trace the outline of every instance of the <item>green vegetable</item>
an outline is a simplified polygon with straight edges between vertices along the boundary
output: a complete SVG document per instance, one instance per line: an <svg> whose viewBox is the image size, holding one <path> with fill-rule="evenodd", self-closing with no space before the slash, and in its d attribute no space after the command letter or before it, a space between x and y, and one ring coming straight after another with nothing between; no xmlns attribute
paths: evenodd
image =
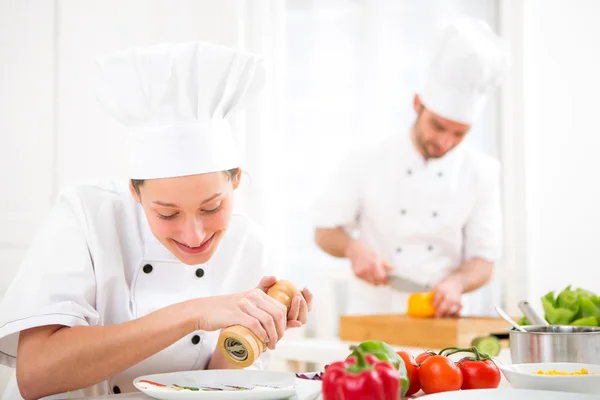
<svg viewBox="0 0 600 400"><path fill-rule="evenodd" d="M558 302L558 298L562 299L560 303L564 305L574 302L568 295L563 295L565 291L570 289L568 288L558 296L557 300L554 299L554 292L549 293L541 299L546 319L551 325L567 325L576 318L579 308L579 304L578 301L574 310L572 305L569 305L573 308L568 308L561 306Z"/></svg>
<svg viewBox="0 0 600 400"><path fill-rule="evenodd" d="M555 297L555 292L550 292L541 298L542 305L546 321L552 325L600 326L600 297L597 295L587 290L579 288L573 290L570 284ZM518 321L519 325L531 325L527 319L524 317Z"/></svg>
<svg viewBox="0 0 600 400"><path fill-rule="evenodd" d="M598 320L596 316L591 316L589 317L581 318L574 321L569 325L578 326L598 326Z"/></svg>
<svg viewBox="0 0 600 400"><path fill-rule="evenodd" d="M580 288L577 288L575 291L578 295L581 298L597 299L597 296L591 292Z"/></svg>
<svg viewBox="0 0 600 400"><path fill-rule="evenodd" d="M522 326L531 325L531 324L527 318L528 317L522 316L517 323Z"/></svg>
<svg viewBox="0 0 600 400"><path fill-rule="evenodd" d="M391 363L398 372L401 385L401 398L403 398L408 390L410 385L406 366L403 359L400 356L390 345L382 341L371 340L362 342L357 346L351 346L352 353L348 356L357 357L357 347L364 353L368 353L373 355L379 359Z"/></svg>
<svg viewBox="0 0 600 400"><path fill-rule="evenodd" d="M490 356L495 357L499 355L501 351L501 345L500 341L497 337L493 336L488 336L484 337L477 337L471 341L471 346L476 347L479 352L486 354Z"/></svg>
<svg viewBox="0 0 600 400"><path fill-rule="evenodd" d="M595 317L600 320L600 308L594 303L593 299L585 297L581 297L580 300L580 309L578 315L578 319L590 317Z"/></svg>
<svg viewBox="0 0 600 400"><path fill-rule="evenodd" d="M575 291L571 291L571 287L569 284L557 297L556 303L559 308L564 308L575 312L576 314L579 310L580 305L579 298L579 294Z"/></svg>
<svg viewBox="0 0 600 400"><path fill-rule="evenodd" d="M173 385L175 387L179 389L186 390L194 391L198 391L201 389L194 387L189 387L185 386Z"/></svg>

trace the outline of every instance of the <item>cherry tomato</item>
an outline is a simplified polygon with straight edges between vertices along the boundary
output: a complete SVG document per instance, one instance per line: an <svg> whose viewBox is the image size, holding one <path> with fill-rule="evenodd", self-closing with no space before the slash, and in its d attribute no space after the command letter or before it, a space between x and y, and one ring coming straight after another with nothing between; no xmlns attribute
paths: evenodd
<svg viewBox="0 0 600 400"><path fill-rule="evenodd" d="M435 353L429 352L425 352L420 354L416 357L416 360L415 360L418 365L422 364L423 361L433 355L435 355Z"/></svg>
<svg viewBox="0 0 600 400"><path fill-rule="evenodd" d="M405 351L397 351L398 355L402 358L405 364L410 384L409 388L405 396L409 396L414 394L420 391L419 372L419 368L413 356L409 353Z"/></svg>
<svg viewBox="0 0 600 400"><path fill-rule="evenodd" d="M444 356L438 355L434 355L425 359L420 366L419 373L419 378L421 387L425 394L429 394L450 391L460 390L463 382L463 377L461 371L454 361Z"/></svg>
<svg viewBox="0 0 600 400"><path fill-rule="evenodd" d="M457 364L463 376L463 380L462 389L481 389L496 388L499 386L501 379L500 371L493 361L489 360L471 360L468 358L462 358Z"/></svg>

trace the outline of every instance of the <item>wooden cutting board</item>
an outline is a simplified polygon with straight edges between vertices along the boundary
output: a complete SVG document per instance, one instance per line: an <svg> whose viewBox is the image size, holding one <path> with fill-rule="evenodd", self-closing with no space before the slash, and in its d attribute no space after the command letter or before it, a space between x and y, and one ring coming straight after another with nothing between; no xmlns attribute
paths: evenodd
<svg viewBox="0 0 600 400"><path fill-rule="evenodd" d="M440 349L451 346L470 347L472 340L479 336L498 335L504 348L508 346L507 339L508 329L512 327L501 318L487 317L435 318L415 318L404 315L392 315L343 315L340 319L339 335L341 340L355 342L361 342L367 340L380 340L396 346L418 347L425 349Z"/></svg>

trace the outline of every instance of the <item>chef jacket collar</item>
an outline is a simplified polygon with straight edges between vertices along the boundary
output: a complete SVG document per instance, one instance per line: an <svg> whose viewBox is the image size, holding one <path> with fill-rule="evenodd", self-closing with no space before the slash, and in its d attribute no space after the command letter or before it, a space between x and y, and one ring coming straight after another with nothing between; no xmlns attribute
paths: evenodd
<svg viewBox="0 0 600 400"><path fill-rule="evenodd" d="M412 141L412 131L410 127L407 133L403 135L398 146L402 149L402 156L399 160L405 167L410 169L435 168L442 169L449 168L452 164L456 162L462 152L462 145L461 143L441 158L433 158L426 160L420 152L416 148Z"/></svg>

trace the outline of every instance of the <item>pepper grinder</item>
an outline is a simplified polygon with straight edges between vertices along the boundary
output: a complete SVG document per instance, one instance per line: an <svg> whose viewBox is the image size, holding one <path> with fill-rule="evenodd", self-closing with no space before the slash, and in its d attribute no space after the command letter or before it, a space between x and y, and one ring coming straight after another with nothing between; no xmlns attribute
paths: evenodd
<svg viewBox="0 0 600 400"><path fill-rule="evenodd" d="M263 352L267 349L267 345L260 339L248 328L241 325L236 325L225 328L218 337L218 346L223 354L230 363L240 368L245 368L253 364ZM287 313L289 313L294 295L299 292L298 288L290 281L286 280L279 280L267 290L267 295L275 299L286 306Z"/></svg>

